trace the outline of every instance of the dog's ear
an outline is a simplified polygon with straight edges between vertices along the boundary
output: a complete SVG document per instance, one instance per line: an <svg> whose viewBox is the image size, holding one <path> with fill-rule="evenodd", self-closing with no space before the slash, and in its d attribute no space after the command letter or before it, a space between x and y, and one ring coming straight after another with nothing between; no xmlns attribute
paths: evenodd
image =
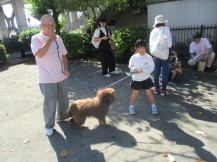
<svg viewBox="0 0 217 162"><path fill-rule="evenodd" d="M100 101L104 103L111 104L113 101L114 103L115 98L115 94L114 96L115 90L112 88L108 88L98 91L97 96L100 100Z"/></svg>

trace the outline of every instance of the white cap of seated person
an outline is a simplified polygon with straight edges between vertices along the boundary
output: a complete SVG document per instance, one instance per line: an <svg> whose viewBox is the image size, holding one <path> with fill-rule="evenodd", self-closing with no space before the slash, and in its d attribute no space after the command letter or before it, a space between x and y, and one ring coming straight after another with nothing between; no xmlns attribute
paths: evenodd
<svg viewBox="0 0 217 162"><path fill-rule="evenodd" d="M163 15L159 15L155 17L155 22L153 26L154 28L156 25L157 24L166 24L168 22Z"/></svg>

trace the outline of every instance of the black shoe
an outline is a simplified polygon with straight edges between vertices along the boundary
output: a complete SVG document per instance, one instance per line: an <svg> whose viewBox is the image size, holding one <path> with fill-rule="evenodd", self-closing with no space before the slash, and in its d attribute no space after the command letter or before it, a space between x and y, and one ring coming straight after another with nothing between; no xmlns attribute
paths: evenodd
<svg viewBox="0 0 217 162"><path fill-rule="evenodd" d="M214 70L210 67L206 67L205 70L205 72L212 72Z"/></svg>

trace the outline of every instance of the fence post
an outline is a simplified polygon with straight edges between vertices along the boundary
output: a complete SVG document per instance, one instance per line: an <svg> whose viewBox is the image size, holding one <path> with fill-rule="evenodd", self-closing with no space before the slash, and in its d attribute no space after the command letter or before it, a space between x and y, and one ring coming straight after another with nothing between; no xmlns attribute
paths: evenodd
<svg viewBox="0 0 217 162"><path fill-rule="evenodd" d="M203 34L203 28L204 28L202 24L200 30L201 37Z"/></svg>
<svg viewBox="0 0 217 162"><path fill-rule="evenodd" d="M20 46L21 58L25 58L25 56L26 58L25 51L21 42L20 41Z"/></svg>

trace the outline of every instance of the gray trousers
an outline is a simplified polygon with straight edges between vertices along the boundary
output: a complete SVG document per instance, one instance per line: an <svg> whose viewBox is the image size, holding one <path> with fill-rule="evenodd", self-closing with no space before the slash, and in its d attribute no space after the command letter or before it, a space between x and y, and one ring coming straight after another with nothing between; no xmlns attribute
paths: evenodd
<svg viewBox="0 0 217 162"><path fill-rule="evenodd" d="M188 61L188 64L192 66L196 65L198 61L206 61L206 67L210 67L209 68L211 67L213 62L214 62L215 57L215 53L213 52L207 55L202 55L196 59L195 60L191 59Z"/></svg>
<svg viewBox="0 0 217 162"><path fill-rule="evenodd" d="M53 128L55 124L55 116L57 112L57 117L59 117L59 112L66 112L69 106L68 91L68 86L67 79L57 83L39 83L40 88L42 93L44 97L43 109L43 113L45 124L45 128Z"/></svg>

